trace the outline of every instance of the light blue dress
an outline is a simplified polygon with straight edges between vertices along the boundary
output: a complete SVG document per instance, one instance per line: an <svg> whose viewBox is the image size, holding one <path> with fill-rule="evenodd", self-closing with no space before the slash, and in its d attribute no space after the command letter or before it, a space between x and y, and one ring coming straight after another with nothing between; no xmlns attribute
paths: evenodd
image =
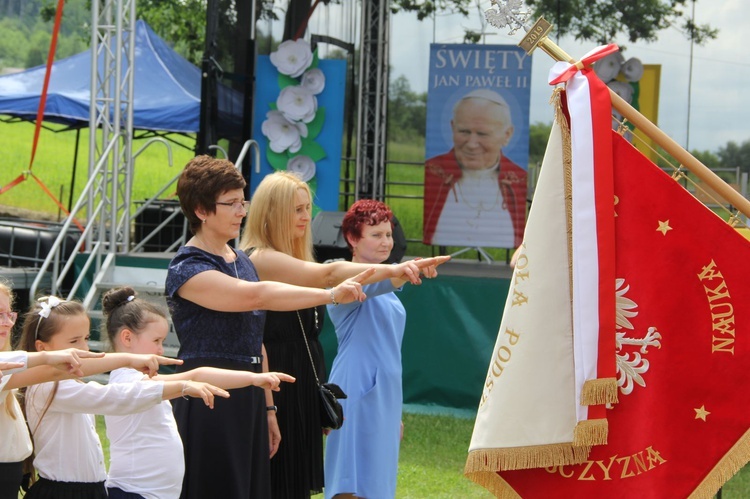
<svg viewBox="0 0 750 499"><path fill-rule="evenodd" d="M395 497L400 437L400 426L402 411L402 379L401 348L406 318L405 309L395 294L390 279L362 287L367 295L365 302L334 306L329 305L327 309L335 328L338 339L338 353L333 363L329 381L339 385L349 397L340 401L344 409L344 423L341 429L331 431L326 441L325 464L325 497L330 498L339 493L350 493L370 499L391 498Z"/></svg>

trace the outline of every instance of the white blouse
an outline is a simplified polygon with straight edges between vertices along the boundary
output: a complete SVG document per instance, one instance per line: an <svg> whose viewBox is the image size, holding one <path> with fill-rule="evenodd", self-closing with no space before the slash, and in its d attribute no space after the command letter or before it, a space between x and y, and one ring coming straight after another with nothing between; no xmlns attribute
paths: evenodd
<svg viewBox="0 0 750 499"><path fill-rule="evenodd" d="M107 433L110 443L110 466L107 487L117 487L127 492L139 494L147 499L178 499L181 492L185 466L182 442L177 427L170 401L163 402L143 412L122 416L109 415L105 417ZM150 381L141 381L145 376L135 369L121 368L111 372L109 383L146 384Z"/></svg>
<svg viewBox="0 0 750 499"><path fill-rule="evenodd" d="M12 375L4 375L0 383L0 443L0 463L14 463L22 461L31 455L32 449L31 439L20 406L15 397L15 390L11 391L1 389L8 382ZM9 393L13 393L12 397L8 397ZM10 405L6 404L10 399Z"/></svg>
<svg viewBox="0 0 750 499"><path fill-rule="evenodd" d="M105 481L107 477L101 443L96 430L94 414L122 415L143 411L162 402L163 382L101 385L95 382L82 383L76 380L64 380L59 382L58 388L51 403L47 406L55 385L54 381L29 387L26 396L26 412L35 447L34 465L41 476L49 480L92 483Z"/></svg>

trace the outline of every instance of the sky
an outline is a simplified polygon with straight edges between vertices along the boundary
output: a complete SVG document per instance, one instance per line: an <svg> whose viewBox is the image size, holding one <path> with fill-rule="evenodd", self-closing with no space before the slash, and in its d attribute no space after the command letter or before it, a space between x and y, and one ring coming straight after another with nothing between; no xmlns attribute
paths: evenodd
<svg viewBox="0 0 750 499"><path fill-rule="evenodd" d="M694 45L691 72L690 41L673 27L659 32L659 41L652 43L629 43L626 37L610 41L624 47L624 58L637 57L645 64L661 65L661 77L658 126L681 145L690 149L715 152L729 141L740 143L750 139L750 126L745 115L747 105L744 84L750 80L750 60L742 55L744 30L750 28L750 21L743 7L748 0L698 0L695 5L695 23L709 25L719 30L718 38L701 46ZM403 75L408 79L413 90L423 93L427 88L430 43L462 43L464 27L479 31L483 28L480 13L490 7L490 0L476 0L480 8L474 7L468 19L458 15L445 15L419 22L415 15L401 13L391 16L390 50L391 80ZM350 6L360 2L346 1L344 6L320 7L309 21L312 33L325 33L344 39L358 36L358 14ZM552 122L552 111L548 103L552 88L547 83L547 74L555 61L538 49L532 55L532 76L530 122ZM521 31L511 36L487 24L484 43L502 45L506 44L517 45L521 39ZM565 37L554 41L575 59L597 46L594 42L579 43L572 38Z"/></svg>

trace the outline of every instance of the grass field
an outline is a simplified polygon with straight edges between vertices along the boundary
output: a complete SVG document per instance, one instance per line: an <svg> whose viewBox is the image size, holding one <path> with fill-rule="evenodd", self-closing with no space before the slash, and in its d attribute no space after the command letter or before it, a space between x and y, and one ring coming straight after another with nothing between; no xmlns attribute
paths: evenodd
<svg viewBox="0 0 750 499"><path fill-rule="evenodd" d="M463 476L463 469L473 426L473 420L455 417L411 414L407 413L404 417L404 439L401 445L396 498L472 499L491 498L492 494ZM97 427L105 454L105 461L109 463L109 443L106 437L103 417L97 416ZM324 498L321 494L312 497L316 499Z"/></svg>
<svg viewBox="0 0 750 499"><path fill-rule="evenodd" d="M406 413L403 418L405 430L400 452L396 498L402 499L470 499L491 498L492 494L463 476L463 470L474 423L473 419L431 415ZM750 497L750 467L748 465L726 483L722 490L722 499L745 499ZM101 436L107 462L109 445L106 436L102 417L98 417L98 429ZM317 499L323 498L322 494L313 497Z"/></svg>
<svg viewBox="0 0 750 499"><path fill-rule="evenodd" d="M81 130L76 172L73 179L76 131L63 131L55 132L43 129L40 135L34 162L30 170L67 209L69 204L70 186L74 186L73 205L88 180L88 148L89 140L88 129ZM169 166L167 150L161 143L153 143L135 158L133 196L134 201L146 199L153 195L165 184L174 177L193 155L192 150L172 145L173 167ZM0 148L3 152L3 164L0 170L0 186L6 185L20 175L26 175L29 169L34 131L34 125L27 123L0 124ZM0 196L0 204L49 214L55 216L59 215L59 209L55 202L30 175L26 180ZM173 134L173 139L192 147L195 140ZM133 151L135 155L145 144L147 140L134 140Z"/></svg>

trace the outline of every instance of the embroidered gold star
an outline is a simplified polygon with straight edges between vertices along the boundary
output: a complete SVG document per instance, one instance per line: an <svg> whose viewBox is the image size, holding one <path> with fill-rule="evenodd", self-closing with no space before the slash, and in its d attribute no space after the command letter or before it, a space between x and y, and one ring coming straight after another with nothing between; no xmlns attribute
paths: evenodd
<svg viewBox="0 0 750 499"><path fill-rule="evenodd" d="M695 419L701 419L704 421L706 421L707 416L712 413L709 413L711 412L705 410L705 405L703 405L699 408L694 409L696 413Z"/></svg>
<svg viewBox="0 0 750 499"><path fill-rule="evenodd" d="M659 221L659 227L655 230L662 232L663 235L666 235L667 232L672 229L669 225L669 220L665 220L667 221Z"/></svg>

